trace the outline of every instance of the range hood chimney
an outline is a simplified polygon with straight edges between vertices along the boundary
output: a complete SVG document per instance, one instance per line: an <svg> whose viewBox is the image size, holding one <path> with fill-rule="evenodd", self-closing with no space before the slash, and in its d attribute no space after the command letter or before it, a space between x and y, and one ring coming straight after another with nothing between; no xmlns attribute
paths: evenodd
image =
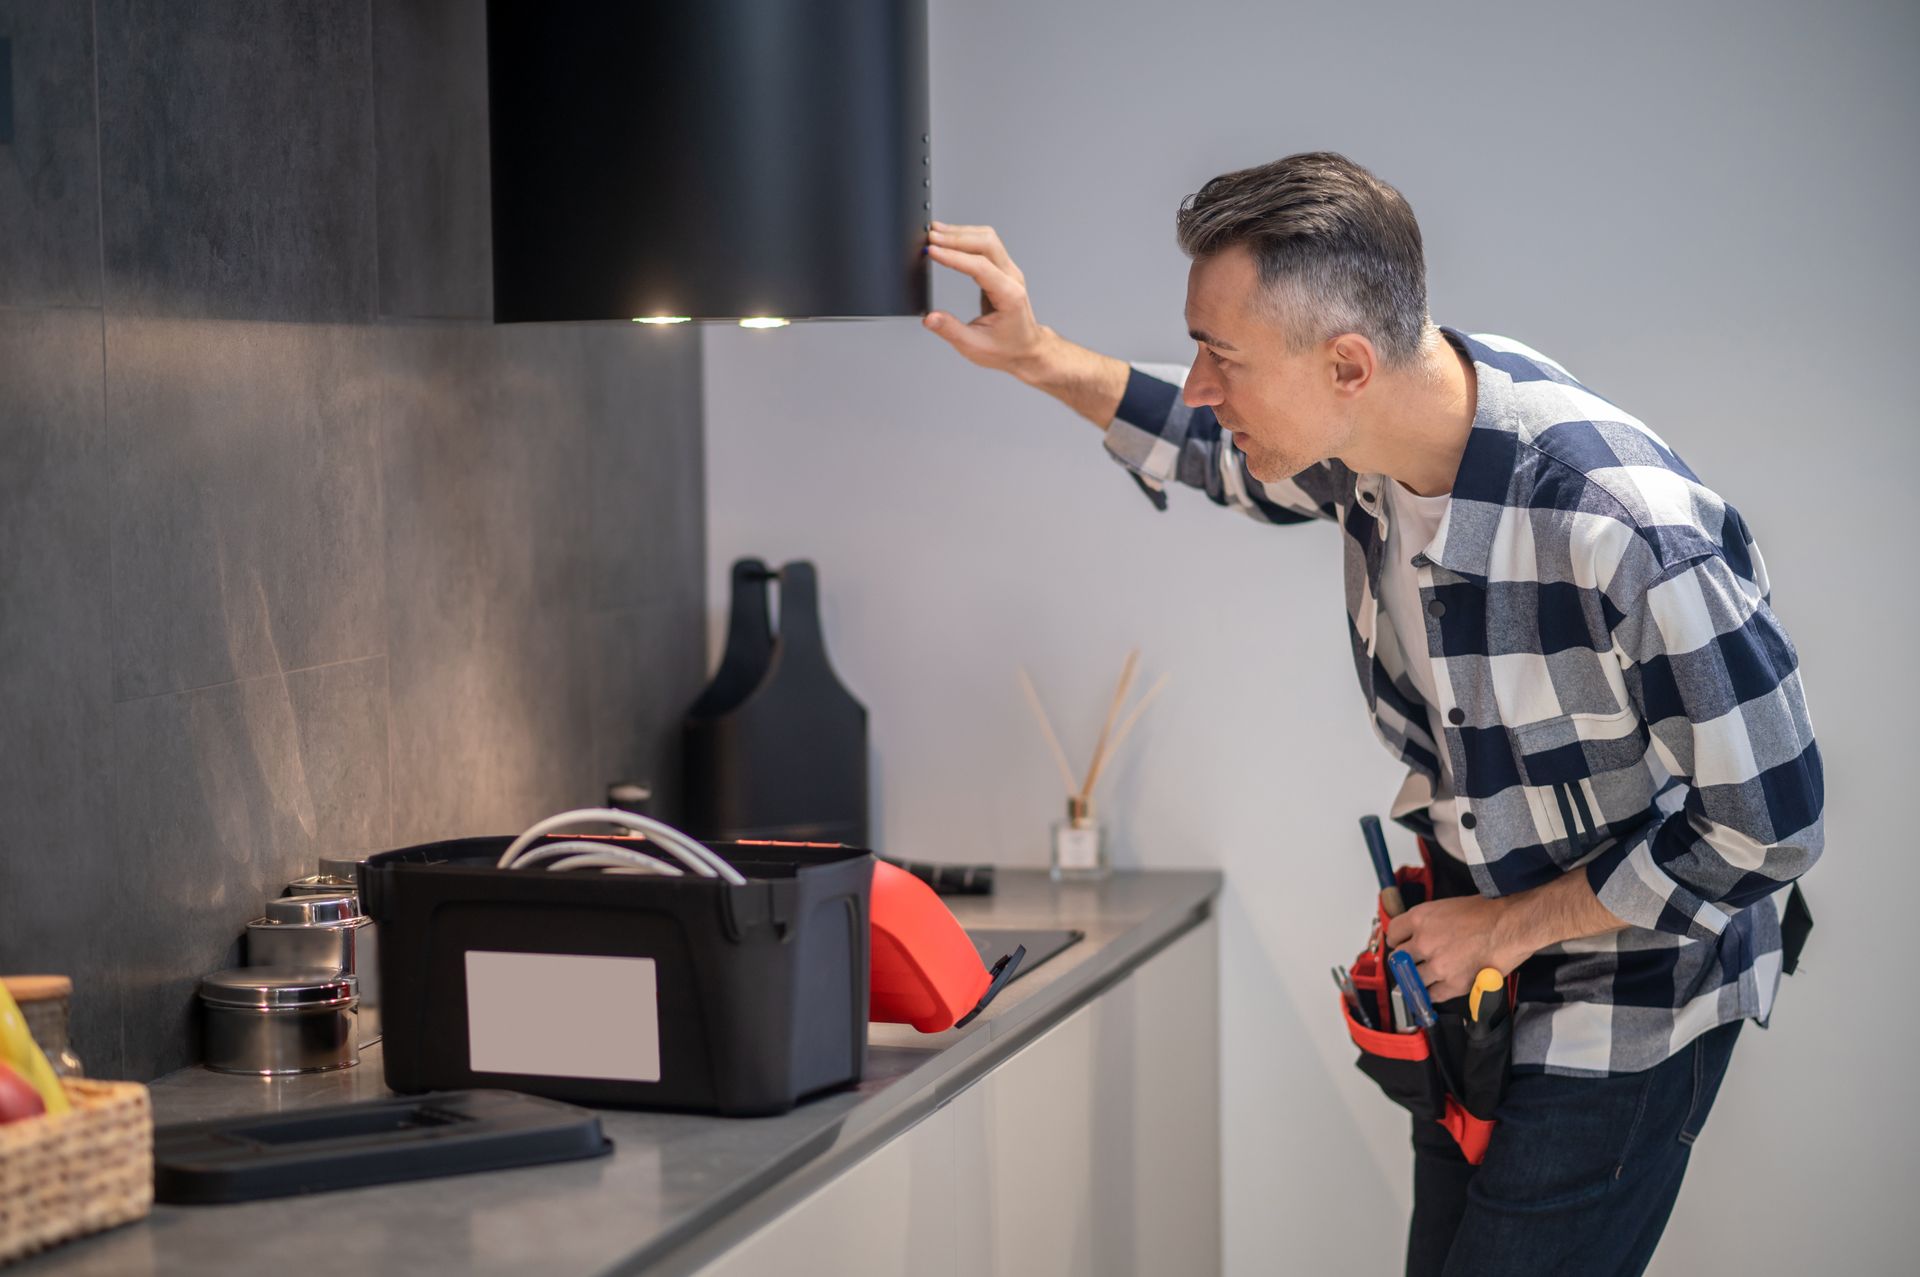
<svg viewBox="0 0 1920 1277"><path fill-rule="evenodd" d="M931 207L926 0L489 0L488 13L495 322L840 318L919 315L929 307L929 270L921 251Z"/></svg>

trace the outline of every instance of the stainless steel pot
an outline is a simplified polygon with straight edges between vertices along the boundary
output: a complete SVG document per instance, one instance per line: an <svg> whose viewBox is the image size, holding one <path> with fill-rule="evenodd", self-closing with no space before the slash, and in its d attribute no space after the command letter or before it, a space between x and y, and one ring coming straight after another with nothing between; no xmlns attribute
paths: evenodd
<svg viewBox="0 0 1920 1277"><path fill-rule="evenodd" d="M323 857L318 858L318 873L323 876L330 876L352 882L357 878L358 866L365 862L366 856L348 857Z"/></svg>
<svg viewBox="0 0 1920 1277"><path fill-rule="evenodd" d="M356 892L358 868L365 857L320 857L316 874L296 880L288 884L287 894L337 894L343 892Z"/></svg>
<svg viewBox="0 0 1920 1277"><path fill-rule="evenodd" d="M223 1072L270 1075L325 1071L358 1064L356 1025L358 1000L355 977L334 970L290 967L243 967L212 973L202 979L199 990L204 1016L205 1062L210 1069Z"/></svg>
<svg viewBox="0 0 1920 1277"><path fill-rule="evenodd" d="M309 877L294 880L288 884L286 891L287 895L334 895L344 893L353 893L357 891L357 880L352 877L343 877L330 874L317 874Z"/></svg>
<svg viewBox="0 0 1920 1277"><path fill-rule="evenodd" d="M248 965L331 969L356 977L360 993L359 1046L368 1046L380 1039L378 981L377 928L360 913L357 895L339 892L329 895L290 895L267 902L266 916L247 924L247 957Z"/></svg>

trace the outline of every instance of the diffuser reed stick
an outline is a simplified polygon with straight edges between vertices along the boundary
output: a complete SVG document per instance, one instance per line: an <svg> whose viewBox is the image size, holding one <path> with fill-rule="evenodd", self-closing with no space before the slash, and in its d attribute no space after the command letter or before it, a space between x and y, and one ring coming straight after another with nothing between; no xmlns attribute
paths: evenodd
<svg viewBox="0 0 1920 1277"><path fill-rule="evenodd" d="M1120 726L1106 752L1097 759L1096 764L1091 770L1081 795L1083 801L1090 802L1093 789L1097 784L1107 761L1117 754L1120 747L1135 724L1148 706L1164 688L1171 674L1163 674L1140 700L1134 706Z"/></svg>
<svg viewBox="0 0 1920 1277"><path fill-rule="evenodd" d="M1042 729L1067 789L1071 793L1074 789L1073 773L1063 748L1052 726L1030 677L1023 665L1018 671L1022 687L1031 708Z"/></svg>
<svg viewBox="0 0 1920 1277"><path fill-rule="evenodd" d="M1094 749L1085 778L1078 792L1083 803L1090 800L1093 785L1107 755L1108 743L1116 720L1130 690L1138 668L1139 651L1136 647L1128 653L1106 718Z"/></svg>
<svg viewBox="0 0 1920 1277"><path fill-rule="evenodd" d="M1140 652L1137 648L1128 652L1083 779L1076 785L1071 764L1026 668L1017 669L1022 690L1043 732L1068 794L1068 818L1053 825L1052 873L1055 878L1098 878L1106 873L1104 838L1093 813L1093 795L1109 764L1153 700L1162 692L1171 676L1164 674L1128 709L1126 704L1138 677Z"/></svg>

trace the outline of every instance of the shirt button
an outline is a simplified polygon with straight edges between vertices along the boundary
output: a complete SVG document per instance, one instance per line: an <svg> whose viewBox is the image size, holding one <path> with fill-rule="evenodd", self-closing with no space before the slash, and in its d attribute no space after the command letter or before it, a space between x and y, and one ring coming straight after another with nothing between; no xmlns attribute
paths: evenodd
<svg viewBox="0 0 1920 1277"><path fill-rule="evenodd" d="M1448 712L1448 719L1449 723L1455 726L1463 725L1465 721L1464 711L1457 707L1455 707Z"/></svg>
<svg viewBox="0 0 1920 1277"><path fill-rule="evenodd" d="M1460 814L1459 823L1462 828L1470 830L1476 827L1477 819L1471 811Z"/></svg>
<svg viewBox="0 0 1920 1277"><path fill-rule="evenodd" d="M1430 615L1436 618L1443 617L1446 611L1445 604L1440 600L1436 599L1430 602L1427 609Z"/></svg>

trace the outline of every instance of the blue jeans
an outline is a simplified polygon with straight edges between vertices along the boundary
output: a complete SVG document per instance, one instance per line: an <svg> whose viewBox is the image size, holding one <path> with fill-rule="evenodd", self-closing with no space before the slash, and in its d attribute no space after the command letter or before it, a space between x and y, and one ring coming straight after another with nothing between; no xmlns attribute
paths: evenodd
<svg viewBox="0 0 1920 1277"><path fill-rule="evenodd" d="M1414 1212L1410 1226L1406 1272L1409 1277L1629 1277L1643 1273L1671 1213L1691 1150L1713 1104L1740 1028L1739 1021L1704 1033L1667 1061L1643 1073L1592 1079L1531 1074L1515 1076L1497 1113L1499 1121L1482 1165L1470 1166L1438 1124L1415 1122Z"/></svg>

